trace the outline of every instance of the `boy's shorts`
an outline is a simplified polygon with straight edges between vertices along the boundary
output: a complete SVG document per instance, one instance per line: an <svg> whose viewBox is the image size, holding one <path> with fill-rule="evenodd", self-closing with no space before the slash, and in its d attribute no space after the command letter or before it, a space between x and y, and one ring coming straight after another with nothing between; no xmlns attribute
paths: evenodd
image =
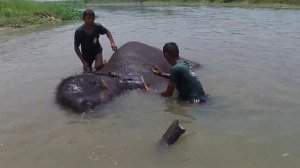
<svg viewBox="0 0 300 168"><path fill-rule="evenodd" d="M101 51L94 53L85 53L83 56L83 58L91 67L92 65L95 60L97 55L100 53L102 54L102 49L99 50Z"/></svg>

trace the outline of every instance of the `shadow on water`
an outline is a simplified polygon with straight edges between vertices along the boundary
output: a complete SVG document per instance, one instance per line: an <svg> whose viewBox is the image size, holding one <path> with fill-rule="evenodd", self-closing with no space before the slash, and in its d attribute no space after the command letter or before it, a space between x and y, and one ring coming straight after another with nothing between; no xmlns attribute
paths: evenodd
<svg viewBox="0 0 300 168"><path fill-rule="evenodd" d="M189 111L189 106L191 106L191 104L186 102L181 101L176 98L169 98L165 100L166 109L165 107L164 111L169 113L173 115L175 116L173 117L179 116L187 118L194 120L196 120L196 118L191 115ZM199 106L201 106L200 103Z"/></svg>

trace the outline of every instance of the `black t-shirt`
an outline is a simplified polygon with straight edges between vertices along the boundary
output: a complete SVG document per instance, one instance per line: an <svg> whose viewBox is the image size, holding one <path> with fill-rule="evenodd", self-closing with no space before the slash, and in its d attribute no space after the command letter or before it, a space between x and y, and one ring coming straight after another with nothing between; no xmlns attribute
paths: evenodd
<svg viewBox="0 0 300 168"><path fill-rule="evenodd" d="M100 46L99 39L100 35L103 35L107 33L107 29L100 24L95 22L93 26L94 28L93 32L89 35L85 32L85 28L84 25L83 25L76 29L74 37L74 45L75 47L79 47L81 44L81 50L83 55L91 55L99 53L102 49L101 44Z"/></svg>

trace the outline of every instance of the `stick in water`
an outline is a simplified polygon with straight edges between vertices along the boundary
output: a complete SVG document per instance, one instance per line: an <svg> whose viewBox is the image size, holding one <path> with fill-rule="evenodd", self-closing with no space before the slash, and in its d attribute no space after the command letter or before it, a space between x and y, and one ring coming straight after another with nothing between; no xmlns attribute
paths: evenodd
<svg viewBox="0 0 300 168"><path fill-rule="evenodd" d="M162 140L161 140L163 143L168 145L173 144L177 141L182 134L185 133L185 129L180 126L179 124L179 120L177 118L176 120L172 122L172 123L162 137Z"/></svg>
<svg viewBox="0 0 300 168"><path fill-rule="evenodd" d="M142 75L141 78L142 80L146 91L149 90L149 89L146 84L144 79Z"/></svg>

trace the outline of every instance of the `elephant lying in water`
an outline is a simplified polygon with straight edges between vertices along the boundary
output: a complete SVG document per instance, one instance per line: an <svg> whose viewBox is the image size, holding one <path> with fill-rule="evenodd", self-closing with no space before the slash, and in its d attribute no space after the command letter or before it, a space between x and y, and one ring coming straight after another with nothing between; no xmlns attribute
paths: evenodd
<svg viewBox="0 0 300 168"><path fill-rule="evenodd" d="M168 72L171 67L165 59L161 50L157 48L138 42L128 42L117 50L101 70L91 73L85 73L69 77L63 80L57 87L56 98L57 102L62 105L70 108L77 112L81 112L95 107L100 104L105 103L113 99L113 97L122 93L122 91L130 89L141 89L145 88L145 84L153 89L160 90L166 86L169 80L153 74L151 70L155 65L164 72ZM199 64L189 61L196 68Z"/></svg>

